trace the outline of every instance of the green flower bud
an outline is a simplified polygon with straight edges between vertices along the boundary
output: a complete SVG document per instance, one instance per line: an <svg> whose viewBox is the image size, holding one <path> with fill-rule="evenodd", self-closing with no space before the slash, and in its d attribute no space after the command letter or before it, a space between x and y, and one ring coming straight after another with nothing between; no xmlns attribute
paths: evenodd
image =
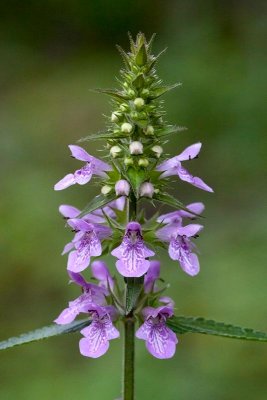
<svg viewBox="0 0 267 400"><path fill-rule="evenodd" d="M127 166L129 166L133 165L134 162L132 158L130 157L126 157L124 160L124 164Z"/></svg>
<svg viewBox="0 0 267 400"><path fill-rule="evenodd" d="M154 135L154 130L153 126L149 125L148 125L145 130L145 134L150 136Z"/></svg>
<svg viewBox="0 0 267 400"><path fill-rule="evenodd" d="M116 146L112 146L110 150L110 153L113 158L115 158L119 156L122 150L119 146L115 145Z"/></svg>
<svg viewBox="0 0 267 400"><path fill-rule="evenodd" d="M133 89L129 89L127 92L128 94L131 98L135 96L135 91Z"/></svg>
<svg viewBox="0 0 267 400"><path fill-rule="evenodd" d="M147 89L143 89L141 92L142 97L146 98L146 96L147 98L149 94L149 90Z"/></svg>
<svg viewBox="0 0 267 400"><path fill-rule="evenodd" d="M129 123L126 122L122 124L121 127L121 131L124 133L131 133L131 132L133 128L133 126Z"/></svg>
<svg viewBox="0 0 267 400"><path fill-rule="evenodd" d="M119 109L123 112L128 112L129 111L129 107L128 104L124 103L122 103L119 108L121 108Z"/></svg>
<svg viewBox="0 0 267 400"><path fill-rule="evenodd" d="M149 164L149 162L147 158L140 158L138 162L138 164L140 167L144 167L146 168Z"/></svg>
<svg viewBox="0 0 267 400"><path fill-rule="evenodd" d="M111 121L115 123L119 122L120 117L122 116L121 113L115 112L114 111L111 115Z"/></svg>
<svg viewBox="0 0 267 400"><path fill-rule="evenodd" d="M112 189L112 187L108 185L104 185L101 189L101 193L104 195L107 195Z"/></svg>
<svg viewBox="0 0 267 400"><path fill-rule="evenodd" d="M140 98L136 98L134 101L134 104L137 109L141 109L144 105L145 103L143 98L139 97Z"/></svg>
<svg viewBox="0 0 267 400"><path fill-rule="evenodd" d="M160 157L163 151L163 148L161 146L157 145L156 145L154 146L153 146L151 150L154 152L157 158L161 158Z"/></svg>

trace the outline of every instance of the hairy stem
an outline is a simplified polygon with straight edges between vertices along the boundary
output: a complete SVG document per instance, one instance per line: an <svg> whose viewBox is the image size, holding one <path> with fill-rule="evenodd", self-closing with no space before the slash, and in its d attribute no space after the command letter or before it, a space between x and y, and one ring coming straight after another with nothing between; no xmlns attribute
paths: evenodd
<svg viewBox="0 0 267 400"><path fill-rule="evenodd" d="M135 320L132 313L125 317L124 324L124 371L123 394L123 400L134 400L134 362L135 344L134 342Z"/></svg>
<svg viewBox="0 0 267 400"><path fill-rule="evenodd" d="M134 335L135 331L135 319L133 313L133 309L129 314L125 316L124 323L124 352L123 375L123 400L134 400L134 363L135 343L135 339ZM137 210L137 201L134 193L131 193L129 197L128 204L128 222L136 220ZM129 291L129 290L134 284L134 278L126 278L126 297ZM125 305L125 311L127 308L125 303Z"/></svg>

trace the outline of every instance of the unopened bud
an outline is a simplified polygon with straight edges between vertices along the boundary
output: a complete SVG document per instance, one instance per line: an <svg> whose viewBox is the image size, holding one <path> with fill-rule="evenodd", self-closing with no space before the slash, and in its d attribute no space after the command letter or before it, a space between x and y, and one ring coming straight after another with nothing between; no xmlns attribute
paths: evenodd
<svg viewBox="0 0 267 400"><path fill-rule="evenodd" d="M105 185L101 188L101 192L103 195L107 195L112 189L112 187L107 185Z"/></svg>
<svg viewBox="0 0 267 400"><path fill-rule="evenodd" d="M117 196L128 196L130 191L130 186L128 182L126 180L122 179L122 180L117 181L115 185L115 191Z"/></svg>
<svg viewBox="0 0 267 400"><path fill-rule="evenodd" d="M148 135L153 135L154 134L154 130L153 126L149 125L148 125L145 130L145 134Z"/></svg>
<svg viewBox="0 0 267 400"><path fill-rule="evenodd" d="M152 150L155 154L157 158L161 158L160 157L163 151L163 148L161 146L157 145L156 145L152 147Z"/></svg>
<svg viewBox="0 0 267 400"><path fill-rule="evenodd" d="M119 117L122 115L116 112L113 112L111 115L111 121L115 123L117 123L119 121Z"/></svg>
<svg viewBox="0 0 267 400"><path fill-rule="evenodd" d="M122 124L121 127L121 131L124 133L131 133L131 132L133 128L131 124L126 122Z"/></svg>
<svg viewBox="0 0 267 400"><path fill-rule="evenodd" d="M137 98L134 100L134 104L137 109L141 109L143 107L145 103L143 98Z"/></svg>
<svg viewBox="0 0 267 400"><path fill-rule="evenodd" d="M135 155L142 154L143 154L143 146L141 142L137 141L132 141L134 142L130 143L129 149L131 154Z"/></svg>
<svg viewBox="0 0 267 400"><path fill-rule="evenodd" d="M124 164L127 166L129 166L133 165L134 162L132 158L130 157L126 157L124 160Z"/></svg>
<svg viewBox="0 0 267 400"><path fill-rule="evenodd" d="M149 90L147 89L143 89L141 93L141 94L145 99L149 94Z"/></svg>
<svg viewBox="0 0 267 400"><path fill-rule="evenodd" d="M146 167L150 164L149 163L148 159L144 158L140 158L138 162L138 165L141 167Z"/></svg>
<svg viewBox="0 0 267 400"><path fill-rule="evenodd" d="M116 146L112 146L110 150L110 153L113 158L116 158L120 154L122 150L119 146L115 145Z"/></svg>
<svg viewBox="0 0 267 400"><path fill-rule="evenodd" d="M125 112L129 111L129 107L128 104L124 103L123 102L120 106L120 110L123 112Z"/></svg>
<svg viewBox="0 0 267 400"><path fill-rule="evenodd" d="M127 92L129 97L131 97L131 98L135 96L135 91L133 89L129 89Z"/></svg>
<svg viewBox="0 0 267 400"><path fill-rule="evenodd" d="M152 198L154 193L154 186L149 182L145 182L140 186L139 191L141 197L145 197Z"/></svg>

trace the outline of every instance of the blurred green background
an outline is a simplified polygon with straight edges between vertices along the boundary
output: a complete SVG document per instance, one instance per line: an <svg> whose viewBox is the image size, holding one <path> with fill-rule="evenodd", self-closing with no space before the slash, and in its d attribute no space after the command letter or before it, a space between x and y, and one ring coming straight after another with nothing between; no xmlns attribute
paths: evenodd
<svg viewBox="0 0 267 400"><path fill-rule="evenodd" d="M99 190L92 185L71 188L62 192L53 192L53 184L68 172L74 170L78 163L70 159L67 145L104 127L103 114L111 113L107 97L89 92L91 88L116 86L115 78L122 63L114 47L117 42L128 50L127 30L135 34L140 30L149 36L156 31L155 54L168 45L168 51L161 60L157 71L166 83L183 82L183 87L166 95L168 121L189 127L188 131L179 135L167 148L174 156L185 146L200 140L204 145L200 159L189 167L215 189L214 196L179 181L174 189L183 202L204 201L207 207L204 232L198 240L202 271L195 279L188 276L162 254L162 274L172 285L170 291L176 302L177 313L203 316L267 331L266 310L266 152L267 148L266 123L266 1L142 1L105 0L91 1L51 0L27 1L11 0L1 3L0 40L1 63L0 67L1 185L1 277L0 281L1 339L49 324L78 292L77 288L67 285L66 258L60 256L61 249L71 237L57 211L59 204L68 203L81 207ZM167 361L154 360L145 350L143 341L137 342L137 399L222 400L242 399L265 400L267 395L267 347L263 344L195 335L181 336L175 358ZM95 360L83 358L78 351L79 333L3 352L0 356L0 400L92 399L99 400L118 398L120 393L121 341L113 341L109 352L103 358ZM96 156L98 143L88 142L86 149ZM113 269L114 259L109 260Z"/></svg>

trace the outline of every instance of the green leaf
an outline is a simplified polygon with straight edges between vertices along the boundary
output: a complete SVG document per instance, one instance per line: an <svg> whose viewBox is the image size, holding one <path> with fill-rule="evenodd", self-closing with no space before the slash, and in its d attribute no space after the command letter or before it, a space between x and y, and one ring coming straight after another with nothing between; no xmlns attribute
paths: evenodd
<svg viewBox="0 0 267 400"><path fill-rule="evenodd" d="M123 50L121 46L117 45L116 44L117 49L122 57L123 59L123 61L125 65L128 70L130 69L129 58L129 57L125 51Z"/></svg>
<svg viewBox="0 0 267 400"><path fill-rule="evenodd" d="M198 317L174 316L167 321L167 325L176 333L199 333L219 336L231 338L247 340L262 341L267 342L267 333L258 331L252 329L235 326L233 325L206 319Z"/></svg>
<svg viewBox="0 0 267 400"><path fill-rule="evenodd" d="M139 188L146 178L146 172L142 169L136 170L135 168L131 167L127 169L127 176L130 182L132 188L137 199L139 196Z"/></svg>
<svg viewBox="0 0 267 400"><path fill-rule="evenodd" d="M124 101L128 99L128 96L125 94L115 89L95 89L92 91L99 93L107 94L108 95L120 101Z"/></svg>
<svg viewBox="0 0 267 400"><path fill-rule="evenodd" d="M197 217L203 218L204 217L195 213L194 213L188 209L186 207L184 204L171 195L167 193L156 193L158 194L154 194L153 199L167 205L171 206L175 208L181 209L190 213L196 216Z"/></svg>
<svg viewBox="0 0 267 400"><path fill-rule="evenodd" d="M144 79L144 75L142 74L140 74L133 80L132 85L137 89L143 88L145 82Z"/></svg>
<svg viewBox="0 0 267 400"><path fill-rule="evenodd" d="M55 324L38 329L21 335L17 337L12 337L4 341L0 342L0 350L2 350L21 345L44 339L50 338L51 337L69 333L73 333L80 330L85 326L89 325L90 321L88 319L84 320L76 321L66 325L57 325Z"/></svg>
<svg viewBox="0 0 267 400"><path fill-rule="evenodd" d="M176 83L176 84L165 86L164 86L151 90L151 94L149 96L150 99L155 99L161 96L171 90L179 86L181 86L181 83Z"/></svg>
<svg viewBox="0 0 267 400"><path fill-rule="evenodd" d="M115 193L113 191L112 193L105 196L103 195L102 194L97 196L89 203L87 205L82 211L77 218L81 218L81 217L94 211L99 208L103 207L104 206L108 203L116 199L117 197Z"/></svg>
<svg viewBox="0 0 267 400"><path fill-rule="evenodd" d="M79 139L77 142L82 142L86 141L95 140L112 139L123 138L124 136L115 135L113 132L109 132L101 131L100 132L93 134L91 134L85 137Z"/></svg>
<svg viewBox="0 0 267 400"><path fill-rule="evenodd" d="M187 128L186 127L174 126L170 126L166 128L158 131L157 134L157 136L163 137L168 136L174 134L178 132L181 132L187 130Z"/></svg>
<svg viewBox="0 0 267 400"><path fill-rule="evenodd" d="M143 43L138 51L138 52L135 59L137 65L140 67L144 66L147 62L147 53L145 44Z"/></svg>
<svg viewBox="0 0 267 400"><path fill-rule="evenodd" d="M140 278L127 278L126 293L126 305L125 314L128 315L134 308L137 302L139 296L141 292L142 291L144 278L142 277Z"/></svg>

